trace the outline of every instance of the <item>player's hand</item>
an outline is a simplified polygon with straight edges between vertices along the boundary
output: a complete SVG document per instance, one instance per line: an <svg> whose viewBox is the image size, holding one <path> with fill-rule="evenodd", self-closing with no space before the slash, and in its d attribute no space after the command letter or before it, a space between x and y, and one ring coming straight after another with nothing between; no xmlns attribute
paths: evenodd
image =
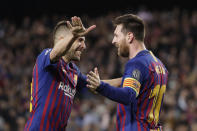
<svg viewBox="0 0 197 131"><path fill-rule="evenodd" d="M100 85L100 79L99 75L98 70L97 68L94 68L94 72L92 71L91 70L87 76L87 82L88 82L87 86L91 91L95 92L96 90Z"/></svg>
<svg viewBox="0 0 197 131"><path fill-rule="evenodd" d="M68 20L67 23L67 25L70 30L72 33L74 37L80 37L84 36L94 29L96 26L97 25L93 25L86 29L83 25L81 20L80 17L77 17L75 16L71 18L71 22L72 20L71 24Z"/></svg>

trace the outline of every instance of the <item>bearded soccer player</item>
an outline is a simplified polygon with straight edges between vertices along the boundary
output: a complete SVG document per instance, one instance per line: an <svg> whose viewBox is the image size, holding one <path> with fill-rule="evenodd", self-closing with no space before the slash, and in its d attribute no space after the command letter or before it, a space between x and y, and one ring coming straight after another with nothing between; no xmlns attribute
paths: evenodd
<svg viewBox="0 0 197 131"><path fill-rule="evenodd" d="M117 111L117 123L116 125L117 131L155 131L162 130L159 122L159 118L163 99L166 88L168 74L167 70L160 60L150 51L145 48L144 40L145 34L145 28L144 23L138 16L131 14L127 14L122 16L117 17L114 22L116 28L114 32L114 37L112 42L118 49L118 56L128 57L129 59L125 66L125 70L122 81L121 88L117 88L100 80L97 68L96 67L94 72L91 71L87 76L88 77L87 81L88 83L87 87L114 101L118 102Z"/></svg>
<svg viewBox="0 0 197 131"><path fill-rule="evenodd" d="M80 72L76 65L71 61L79 61L82 52L86 46L84 42L86 37L84 37L87 33L95 28L95 24L87 29L84 28L80 18L75 16L76 17L72 17L72 24L68 21L62 21L57 24L54 30L54 47L51 49L45 49L37 58L36 63L33 70L33 74L31 90L30 117L27 122L25 126L25 130L37 131L42 130L42 131L55 130L65 130L69 116L70 115L73 102L73 99L75 95L77 86L80 86L80 81L86 81L85 75L84 77Z"/></svg>
<svg viewBox="0 0 197 131"><path fill-rule="evenodd" d="M45 49L37 58L36 63L33 70L33 75L31 89L30 117L27 122L25 126L25 130L38 131L58 130L58 131L62 130L65 131L67 124L71 111L75 94L80 88L85 87L87 83L85 74L83 75L73 61L79 61L82 53L86 47L85 42L85 35L87 34L97 26L94 25L85 30L80 18L75 16L71 18L72 22L66 21L62 21L57 24L54 30L54 47L51 49ZM120 86L122 78L116 78L118 79L104 80L104 81L112 85L116 86Z"/></svg>

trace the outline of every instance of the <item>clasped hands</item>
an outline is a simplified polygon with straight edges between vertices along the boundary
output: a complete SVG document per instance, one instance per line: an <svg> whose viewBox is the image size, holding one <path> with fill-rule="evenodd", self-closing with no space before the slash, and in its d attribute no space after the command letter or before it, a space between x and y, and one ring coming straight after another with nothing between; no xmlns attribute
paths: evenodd
<svg viewBox="0 0 197 131"><path fill-rule="evenodd" d="M99 76L98 69L96 68L94 68L94 72L92 71L90 71L87 75L87 79L88 85L87 83L87 88L89 88L91 92L94 92L92 93L97 94L96 90L100 85L101 81Z"/></svg>

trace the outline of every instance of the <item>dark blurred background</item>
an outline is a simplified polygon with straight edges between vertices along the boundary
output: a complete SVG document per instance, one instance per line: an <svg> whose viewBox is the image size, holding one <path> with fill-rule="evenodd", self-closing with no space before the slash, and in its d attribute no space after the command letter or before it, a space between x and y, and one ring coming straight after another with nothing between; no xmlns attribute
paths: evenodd
<svg viewBox="0 0 197 131"><path fill-rule="evenodd" d="M151 0L109 1L105 0L93 1L88 0L78 1L68 1L26 0L20 1L0 0L0 131L22 131L29 115L30 87L33 66L39 53L45 48L52 47L51 36L54 25L61 19L67 19L74 15L80 16L86 27L96 23L97 28L88 35L86 39L87 49L82 56L81 62L76 63L84 74L93 69L93 67L98 66L101 78L106 79L118 77L122 76L124 69L124 65L127 60L117 56L117 51L111 43L113 36L113 26L111 21L117 16L126 13L134 13L141 17L146 23L146 37L145 42L147 49L152 50L155 55L159 57L166 66L169 72L169 79L166 92L160 119L164 131L197 131L197 10L193 1L175 1L169 0L161 1ZM76 96L75 103L69 121L67 131L115 131L116 107L116 103L106 99L99 95L94 95L85 89Z"/></svg>
<svg viewBox="0 0 197 131"><path fill-rule="evenodd" d="M30 16L36 18L43 15L47 15L60 14L72 16L75 15L80 15L85 14L90 16L95 17L99 15L102 15L110 11L117 11L126 12L131 10L135 10L142 6L146 7L150 10L168 10L173 8L176 6L180 8L181 9L193 10L196 8L192 1L190 0L185 1L171 0L117 0L65 0L1 0L0 9L1 18L2 17L6 17L12 19L16 18L19 19L24 17L25 16Z"/></svg>

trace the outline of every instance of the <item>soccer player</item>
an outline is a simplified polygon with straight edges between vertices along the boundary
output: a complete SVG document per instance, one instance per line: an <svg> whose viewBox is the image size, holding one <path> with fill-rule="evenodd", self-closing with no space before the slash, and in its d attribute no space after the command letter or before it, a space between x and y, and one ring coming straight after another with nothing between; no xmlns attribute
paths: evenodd
<svg viewBox="0 0 197 131"><path fill-rule="evenodd" d="M116 125L117 131L157 131L162 129L159 123L159 117L161 109L163 99L166 88L168 74L167 70L160 60L150 51L146 49L144 44L145 30L145 26L143 21L138 16L131 14L127 14L122 16L117 17L114 22L116 28L114 32L114 37L112 42L118 49L118 56L128 57L129 59L125 66L125 70L122 81L121 88L117 88L100 80L97 68L96 67L94 72L92 71L87 75L88 79L87 80L88 84L87 87L114 101L118 102L117 109L117 123Z"/></svg>
<svg viewBox="0 0 197 131"><path fill-rule="evenodd" d="M33 70L33 75L31 89L31 96L30 111L31 113L24 130L38 131L40 130L44 131L53 130L65 130L69 116L70 115L74 97L78 86L83 86L83 82L86 81L86 77L82 75L77 67L72 61L79 61L82 51L86 48L85 41L85 35L95 28L95 24L87 29L85 29L82 23L80 18L75 16L76 17L72 17L72 22L66 21L62 21L57 24L54 30L54 47L51 49L45 49L37 58L36 63Z"/></svg>
<svg viewBox="0 0 197 131"><path fill-rule="evenodd" d="M30 117L27 122L24 130L38 131L59 130L65 130L71 111L75 94L78 89L86 86L86 76L82 74L78 68L72 61L79 61L82 53L86 47L85 42L85 35L87 34L97 26L94 25L85 30L80 18L75 16L71 18L72 24L68 21L62 21L57 24L54 30L53 40L54 42L54 47L51 49L45 49L37 58L36 63L33 70L33 75L31 89ZM106 82L112 84L110 85L119 86L121 83L121 77L116 79L108 80L103 80Z"/></svg>

